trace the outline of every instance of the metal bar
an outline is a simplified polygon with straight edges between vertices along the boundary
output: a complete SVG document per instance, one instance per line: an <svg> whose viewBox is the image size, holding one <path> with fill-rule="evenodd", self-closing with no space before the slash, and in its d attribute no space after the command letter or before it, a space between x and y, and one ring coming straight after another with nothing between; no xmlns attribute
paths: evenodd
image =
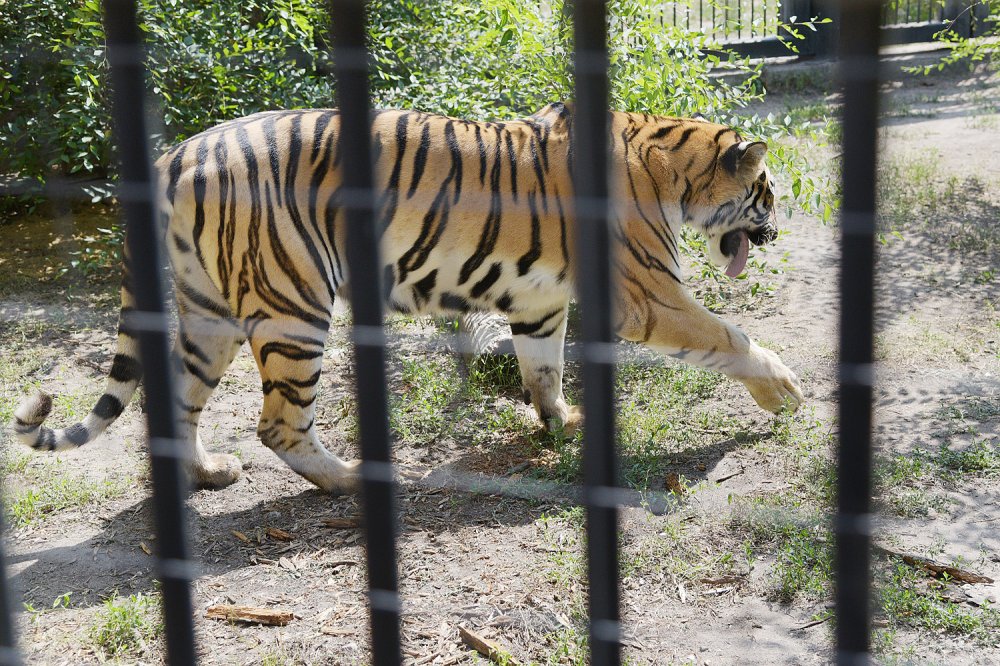
<svg viewBox="0 0 1000 666"><path fill-rule="evenodd" d="M839 72L844 97L843 126L842 190L844 194L841 218L842 247L841 270L838 498L838 511L834 525L836 537L836 660L839 665L870 663L871 600L870 593L870 511L872 453L871 436L872 421L873 363L874 252L879 64L879 0L842 0Z"/></svg>
<svg viewBox="0 0 1000 666"><path fill-rule="evenodd" d="M6 566L5 545L3 540L4 526L4 511L0 506L0 666L19 666L22 662L16 647L15 633L14 628L11 586L6 576ZM0 488L3 487L3 479L0 479Z"/></svg>
<svg viewBox="0 0 1000 666"><path fill-rule="evenodd" d="M144 49L138 25L135 0L106 0L103 4L113 98L112 110L120 160L120 198L126 229L126 269L139 313L155 317L166 317L159 234L157 230L153 178L149 155L144 109L145 95ZM184 501L189 486L179 463L180 455L162 455L159 448L150 446L153 487L154 520L157 537L157 576L161 583L168 664L195 664L195 648L189 579L191 575L185 520L186 512ZM147 400L147 428L150 441L166 442L165 446L176 447L177 426L167 330L144 329L137 332Z"/></svg>
<svg viewBox="0 0 1000 666"><path fill-rule="evenodd" d="M347 227L347 255L349 274L360 277L349 284L354 327L376 327L381 332L383 319L380 260L374 213L375 205L370 138L371 126L364 0L335 0L331 6L337 97L341 112L339 141L343 159L343 188L352 195L344 198ZM396 518L395 496L388 425L384 336L356 336L354 340L357 375L358 419L362 459L362 496L365 520L371 635L372 663L376 666L401 664L400 613L395 540Z"/></svg>
<svg viewBox="0 0 1000 666"><path fill-rule="evenodd" d="M608 157L608 59L606 25L606 6L604 0L577 0L574 4L576 109L573 124L572 144L575 197L577 266L586 266L588 270L579 270L576 277L581 306L581 329L584 348L583 377L583 403L587 421L584 431L584 496L586 502L591 662L594 666L619 665L621 658L619 611L618 525L617 506L606 500L618 485L614 414L614 364L605 354L589 353L596 348L605 349L613 341L610 245Z"/></svg>

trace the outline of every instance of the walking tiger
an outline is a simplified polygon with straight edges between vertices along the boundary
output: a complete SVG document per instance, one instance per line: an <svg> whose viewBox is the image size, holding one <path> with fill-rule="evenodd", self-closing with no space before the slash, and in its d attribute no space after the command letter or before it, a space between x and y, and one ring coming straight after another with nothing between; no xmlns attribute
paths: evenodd
<svg viewBox="0 0 1000 666"><path fill-rule="evenodd" d="M233 455L206 453L198 434L199 414L242 344L248 340L262 377L264 401L258 429L260 439L298 473L329 493L352 492L359 487L357 463L341 460L321 445L313 419L324 349L335 298L343 295L353 277L344 259L345 238L337 110L286 110L260 113L220 124L173 147L157 161L159 208L175 285L179 322L175 346L181 438L187 445L187 470L196 486L222 488L238 479L242 467ZM509 320L526 396L546 427L576 428L582 415L565 401L562 387L567 308L575 284L574 203L571 173L572 107L556 102L528 118L506 122L474 122L413 111L387 110L373 113L372 140L385 301L393 311L416 314L483 310L501 313ZM750 246L775 239L773 180L765 164L766 143L745 140L733 129L699 120L614 112L609 115L613 198L609 218L617 296L613 322L617 334L688 362L717 370L742 383L765 410L795 409L804 400L796 377L777 356L698 304L683 287L677 237L686 222L706 235L711 259L733 278L744 270ZM117 348L105 392L83 422L56 431L41 425L51 409L51 398L39 392L16 409L14 427L20 441L39 450L62 450L90 442L119 416L135 392L142 375L136 339L127 319L135 300L125 280Z"/></svg>

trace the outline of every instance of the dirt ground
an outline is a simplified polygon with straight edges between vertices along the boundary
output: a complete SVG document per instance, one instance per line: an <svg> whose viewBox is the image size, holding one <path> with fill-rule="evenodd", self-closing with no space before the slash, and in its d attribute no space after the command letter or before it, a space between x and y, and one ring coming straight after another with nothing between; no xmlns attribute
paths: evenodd
<svg viewBox="0 0 1000 666"><path fill-rule="evenodd" d="M936 211L940 218L900 221L878 252L878 354L876 430L880 456L907 461L938 451L944 436L954 451L984 441L997 451L1000 417L1000 274L1000 154L993 145L1000 122L1000 91L994 78L955 73L926 80L911 77L891 85L881 135L885 162L905 174L931 174L918 188L945 188L963 202L951 215L942 198L914 203L913 212ZM397 448L398 462L429 475L401 486L399 546L405 662L409 664L482 663L457 637L462 624L496 641L522 661L583 664L584 563L573 488L548 481L545 449L531 448L526 439L441 437ZM810 664L831 660L830 591L784 600L773 591L779 551L748 547L739 513L755 498L769 498L798 487L801 462L767 441L775 427L741 388L726 380L716 388L709 405L737 427L707 428L703 446L678 455L668 469L682 476L691 490L653 512L642 494L622 511L622 540L630 559L623 568L622 597L626 656L631 664ZM197 491L190 497L190 543L201 570L193 591L199 658L209 664L364 664L367 660L364 556L360 530L328 527L327 519L359 514L354 498L329 498L298 477L260 444L254 432L262 400L253 361L244 348L203 415L202 432L211 451L237 452L245 464L245 477L224 491ZM151 507L141 411L134 403L105 435L77 452L22 458L5 432L8 502L58 474L104 490L96 497L16 524L7 534L8 574L19 598L19 646L31 664L78 664L104 661L93 633L111 595L154 594ZM30 277L30 269L65 232L59 220L19 222L0 230L13 257L0 265L7 288L0 303L0 354L22 385L4 388L5 419L18 398L36 386L75 398L57 404L51 421L62 426L100 393L112 355L116 311L112 297L94 300L85 285L63 292ZM774 294L724 308L722 315L777 352L802 378L809 418L831 430L835 417L838 244L837 227L798 213L781 222L785 232L770 255L783 272L765 277ZM885 547L953 563L1000 581L1000 491L995 474L913 477L879 498L876 539ZM922 626L876 612L876 628L885 631L880 659L887 663L1000 664L1000 634L978 636ZM338 330L329 344L317 421L332 448L349 456L351 369L344 330ZM250 626L207 620L204 609L220 602L291 610L296 618L285 627ZM434 354L446 355L449 339L426 322L400 322L400 355L430 344ZM771 97L766 111L835 104L836 98L799 93ZM153 640L117 658L123 663L160 663L162 643ZM513 409L517 396L502 394L471 425L482 432L495 426L488 414ZM974 585L948 592L972 597L998 593L996 586ZM916 502L916 511L893 510L890 498ZM663 561L687 557L687 568L663 567ZM806 464L830 456L807 451ZM815 148L818 163L832 149ZM978 609L960 598L955 607Z"/></svg>

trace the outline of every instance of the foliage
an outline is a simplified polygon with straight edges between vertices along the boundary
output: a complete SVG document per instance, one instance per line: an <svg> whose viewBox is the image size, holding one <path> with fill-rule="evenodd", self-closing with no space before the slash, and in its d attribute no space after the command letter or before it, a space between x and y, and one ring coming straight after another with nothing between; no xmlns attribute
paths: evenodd
<svg viewBox="0 0 1000 666"><path fill-rule="evenodd" d="M372 0L369 38L374 64L372 90L376 105L405 107L475 118L504 118L529 114L552 101L570 97L572 86L572 29L564 0L540 4L535 0L437 0L433 2ZM276 2L219 0L191 5L180 0L141 0L139 17L147 41L152 117L162 121L156 137L167 144L224 120L264 109L333 105L335 94L330 72L327 14L323 0L280 0ZM107 174L112 163L108 70L99 0L28 0L6 8L0 19L0 110L0 173L17 174L40 182L52 175ZM704 33L660 23L653 11L654 0L613 0L609 3L611 107L673 115L698 114L742 127L752 136L779 136L787 128L768 119L735 115L747 103L761 97L760 64L718 54L719 45ZM741 74L736 83L709 74L721 69Z"/></svg>
<svg viewBox="0 0 1000 666"><path fill-rule="evenodd" d="M155 137L167 143L188 136L222 120L273 107L324 106L332 104L332 86L326 72L325 15L322 2L217 0L192 6L179 0L142 0L139 19L149 45L147 63L154 118L163 119ZM15 174L41 183L50 176L105 175L110 171L112 154L108 68L99 0L31 0L6 6L0 14L0 43L3 49L0 76L0 173Z"/></svg>
<svg viewBox="0 0 1000 666"><path fill-rule="evenodd" d="M934 71L941 71L952 65L963 64L971 68L980 63L988 63L994 68L1000 68L1000 51L996 47L995 37L1000 36L1000 0L975 0L962 8L959 16L947 23L945 28L935 35L935 39L951 48L950 52L934 64L918 67L904 68L909 72L928 74ZM972 21L973 37L962 36L956 28L959 21Z"/></svg>
<svg viewBox="0 0 1000 666"><path fill-rule="evenodd" d="M105 601L104 607L98 612L95 623L91 628L91 639L97 648L107 657L118 657L141 654L147 651L149 642L155 639L162 631L162 622L158 617L158 606L156 600L148 595L138 594L120 598L116 593Z"/></svg>
<svg viewBox="0 0 1000 666"><path fill-rule="evenodd" d="M939 633L967 636L982 645L993 645L1000 627L1000 612L990 604L977 608L970 608L964 604L956 603L941 593L941 588L929 583L919 572L899 561L881 567L877 570L876 581L877 606L891 627L907 626Z"/></svg>

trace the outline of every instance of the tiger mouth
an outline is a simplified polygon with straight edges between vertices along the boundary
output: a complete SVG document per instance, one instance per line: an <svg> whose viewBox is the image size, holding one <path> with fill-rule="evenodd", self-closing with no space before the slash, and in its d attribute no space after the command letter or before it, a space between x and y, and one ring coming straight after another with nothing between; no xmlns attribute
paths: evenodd
<svg viewBox="0 0 1000 666"><path fill-rule="evenodd" d="M759 246L773 241L778 235L777 228L770 224L748 230L740 229L728 232L721 237L719 248L721 252L729 261L725 272L727 276L734 278L738 276L744 271L748 257L750 245Z"/></svg>
<svg viewBox="0 0 1000 666"><path fill-rule="evenodd" d="M724 255L731 258L738 255L743 236L745 235L750 244L754 246L761 246L772 242L778 237L778 230L774 225L769 224L749 230L739 229L725 233L720 241L720 247Z"/></svg>
<svg viewBox="0 0 1000 666"><path fill-rule="evenodd" d="M767 224L755 229L747 231L748 238L751 244L755 246L761 246L773 242L778 237L778 229L772 224Z"/></svg>

